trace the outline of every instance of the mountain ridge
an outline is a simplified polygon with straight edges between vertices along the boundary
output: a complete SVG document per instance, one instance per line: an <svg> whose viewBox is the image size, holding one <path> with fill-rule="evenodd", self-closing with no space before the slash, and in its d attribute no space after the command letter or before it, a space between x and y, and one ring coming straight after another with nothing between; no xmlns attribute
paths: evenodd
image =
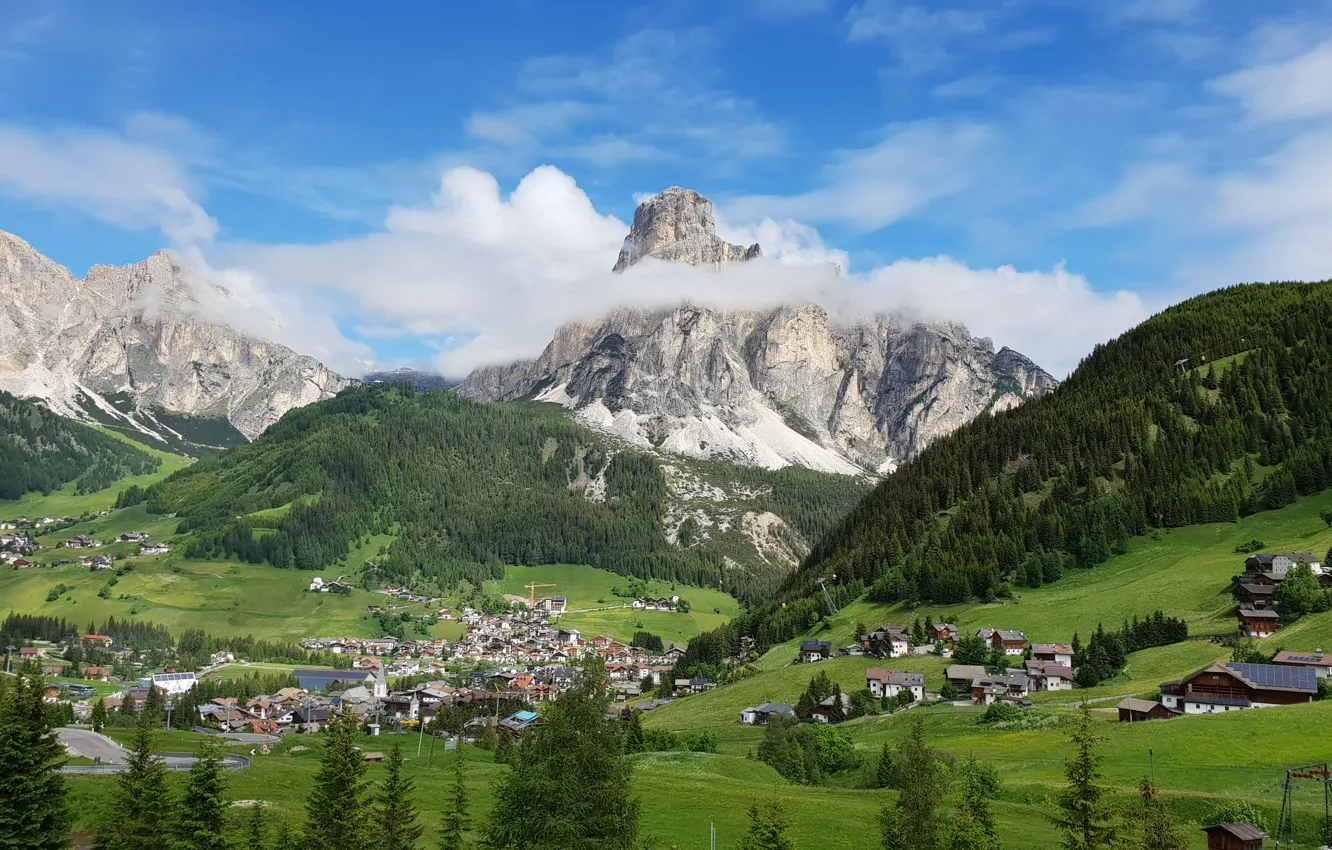
<svg viewBox="0 0 1332 850"><path fill-rule="evenodd" d="M458 387L460 394L483 401L541 400L569 407L580 422L639 446L697 458L718 457L771 469L793 464L840 474L886 473L939 437L981 414L1002 412L1054 388L1056 380L1020 353L974 337L958 322L911 321L883 314L845 325L834 324L821 306L799 302L766 310L717 309L689 304L671 309L620 308L601 318L570 321L559 328L537 358L475 369ZM674 187L640 204L613 270L627 275L643 260L674 262L718 270L734 262L763 262L761 247L728 244L717 235L711 202L695 192Z"/></svg>
<svg viewBox="0 0 1332 850"><path fill-rule="evenodd" d="M39 398L57 413L78 419L99 421L153 442L188 443L186 436L171 424L169 414L228 422L243 439L253 439L289 409L329 396L351 383L310 357L235 330L206 302L226 303L232 296L225 288L190 280L187 270L168 252L159 250L143 261L125 266L94 265L81 280L18 237L0 230L0 387L18 396Z"/></svg>

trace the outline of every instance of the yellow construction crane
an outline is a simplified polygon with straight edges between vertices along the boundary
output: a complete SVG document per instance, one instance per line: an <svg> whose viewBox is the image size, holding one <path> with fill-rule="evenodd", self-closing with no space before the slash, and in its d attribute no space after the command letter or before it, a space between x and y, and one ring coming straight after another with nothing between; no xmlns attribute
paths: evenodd
<svg viewBox="0 0 1332 850"><path fill-rule="evenodd" d="M544 588L555 587L555 584L540 584L533 582L525 586L525 589L529 589L530 594L529 605L530 610L535 608L535 590L539 588Z"/></svg>

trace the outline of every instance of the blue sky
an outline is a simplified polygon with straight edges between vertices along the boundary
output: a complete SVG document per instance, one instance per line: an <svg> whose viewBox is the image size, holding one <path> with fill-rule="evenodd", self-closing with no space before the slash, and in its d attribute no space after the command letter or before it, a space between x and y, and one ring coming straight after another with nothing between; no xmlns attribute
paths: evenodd
<svg viewBox="0 0 1332 850"><path fill-rule="evenodd" d="M69 2L47 0L0 21L0 225L81 275L92 263L131 263L167 246L201 275L231 288L266 333L354 373L364 362L430 364L454 373L481 362L538 353L555 323L626 302L718 293L748 304L766 290L957 319L1064 372L1091 347L1174 299L1241 280L1332 277L1332 47L1332 8L1325 2L1224 3L1189 0L938 2L783 0L719 3L499 2L464 4ZM674 184L695 188L715 200L724 236L758 241L783 268L720 283L645 273L633 287L605 275L638 198ZM794 270L832 260L848 270L841 288Z"/></svg>

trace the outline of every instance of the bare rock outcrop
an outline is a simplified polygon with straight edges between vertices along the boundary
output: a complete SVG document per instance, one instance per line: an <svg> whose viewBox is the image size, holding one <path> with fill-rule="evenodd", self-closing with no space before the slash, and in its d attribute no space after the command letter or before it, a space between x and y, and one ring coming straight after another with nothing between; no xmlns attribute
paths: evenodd
<svg viewBox="0 0 1332 850"><path fill-rule="evenodd" d="M109 418L164 438L172 425L158 420L158 412L225 421L250 440L291 409L331 396L350 383L312 358L233 330L214 309L231 296L222 288L192 281L171 255L161 250L141 263L120 267L95 265L81 281L15 236L0 231L0 388L18 395L40 397L56 412L79 418Z"/></svg>

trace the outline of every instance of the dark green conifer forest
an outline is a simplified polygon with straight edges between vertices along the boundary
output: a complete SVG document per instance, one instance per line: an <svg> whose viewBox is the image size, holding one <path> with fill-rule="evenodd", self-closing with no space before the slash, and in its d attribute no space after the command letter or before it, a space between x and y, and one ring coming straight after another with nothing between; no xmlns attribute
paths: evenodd
<svg viewBox="0 0 1332 850"><path fill-rule="evenodd" d="M1234 520L1245 514L1278 508L1332 484L1332 283L1238 285L1184 301L1092 352L1054 393L997 416L979 418L937 442L885 480L823 538L780 592L785 608L775 602L692 642L688 661L713 663L734 653L740 634L756 637L760 648L789 639L814 624L824 606L813 580L824 576L839 605L867 590L873 600L950 603L1005 594L1013 584L1032 586L1059 579L1068 569L1090 569L1125 549L1129 539L1154 529Z"/></svg>
<svg viewBox="0 0 1332 850"><path fill-rule="evenodd" d="M724 552L706 541L680 547L665 540L661 520L670 493L658 458L618 446L570 420L560 409L538 404L477 404L443 390L419 395L407 385L371 385L346 390L333 399L290 412L253 443L199 462L146 491L150 512L179 514L181 532L198 532L191 557L234 556L283 568L316 569L345 556L355 544L373 534L392 534L396 541L374 562L372 580L405 582L418 575L446 587L465 579L474 583L502 576L504 564L578 563L604 568L626 575L718 586L752 601L769 595L783 575L778 571L722 569ZM867 488L859 479L789 468L775 472L714 463L709 468L764 494L746 504L747 510L776 512L809 540L816 539L851 508ZM247 517L248 513L292 504L284 517Z"/></svg>
<svg viewBox="0 0 1332 850"><path fill-rule="evenodd" d="M33 490L46 495L70 482L75 482L78 493L93 492L108 487L121 477L150 473L159 467L160 460L128 443L53 413L41 406L0 391L0 500L14 500Z"/></svg>

